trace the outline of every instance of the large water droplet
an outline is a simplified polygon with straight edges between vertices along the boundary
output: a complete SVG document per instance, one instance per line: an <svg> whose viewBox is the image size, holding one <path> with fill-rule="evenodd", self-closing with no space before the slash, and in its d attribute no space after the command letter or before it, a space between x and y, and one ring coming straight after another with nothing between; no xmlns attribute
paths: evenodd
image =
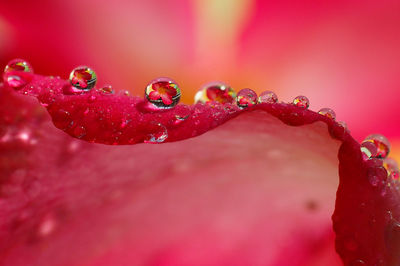
<svg viewBox="0 0 400 266"><path fill-rule="evenodd" d="M336 116L335 112L332 109L328 108L323 108L319 110L318 113L329 118L333 120L335 120Z"/></svg>
<svg viewBox="0 0 400 266"><path fill-rule="evenodd" d="M168 109L173 107L177 105L179 101L181 96L181 92L179 87L176 82L171 79L167 78L159 78L154 80L149 83L145 90L145 96L148 101L156 107L162 109Z"/></svg>
<svg viewBox="0 0 400 266"><path fill-rule="evenodd" d="M377 167L372 167L368 169L367 178L371 185L376 187L377 186L383 185L387 179L387 172L385 168L381 166Z"/></svg>
<svg viewBox="0 0 400 266"><path fill-rule="evenodd" d="M384 158L383 165L386 170L387 170L389 178L390 178L393 180L398 181L400 176L400 172L399 167L397 161L392 158L386 158L385 160Z"/></svg>
<svg viewBox="0 0 400 266"><path fill-rule="evenodd" d="M295 97L292 103L296 106L298 107L307 109L308 108L310 104L309 99L305 96L299 96Z"/></svg>
<svg viewBox="0 0 400 266"><path fill-rule="evenodd" d="M33 72L32 68L28 62L24 60L20 59L14 59L8 63L4 70L3 77L5 84L15 89L19 89L26 85L26 84L30 82L33 76Z"/></svg>
<svg viewBox="0 0 400 266"><path fill-rule="evenodd" d="M87 91L92 89L95 85L97 81L97 77L95 72L90 68L86 66L80 66L76 68L70 73L69 79L72 86L79 90L82 90Z"/></svg>
<svg viewBox="0 0 400 266"><path fill-rule="evenodd" d="M271 103L269 104L276 103L278 101L278 97L277 96L274 92L270 91L264 91L259 95L258 100L259 103Z"/></svg>
<svg viewBox="0 0 400 266"><path fill-rule="evenodd" d="M372 134L368 136L367 136L363 142L367 141L370 142L374 143L377 149L377 157L382 158L386 158L388 155L390 151L390 143L387 138L380 134Z"/></svg>
<svg viewBox="0 0 400 266"><path fill-rule="evenodd" d="M254 105L257 104L257 96L256 92L252 90L247 88L248 89L243 89L239 91L236 98L236 102L237 104L241 109L249 107Z"/></svg>
<svg viewBox="0 0 400 266"><path fill-rule="evenodd" d="M365 159L365 161L371 158L375 158L377 155L377 149L374 143L368 141L366 142L361 143L360 148L362 155L364 161Z"/></svg>
<svg viewBox="0 0 400 266"><path fill-rule="evenodd" d="M144 142L145 143L161 143L165 141L168 137L168 133L167 128L163 125L159 123L158 124L154 124L152 130L151 128L151 133L150 133L145 137Z"/></svg>
<svg viewBox="0 0 400 266"><path fill-rule="evenodd" d="M206 84L202 86L195 96L195 103L207 103L211 102L228 103L234 103L236 96L236 94L234 90L228 85L222 82L212 82Z"/></svg>
<svg viewBox="0 0 400 266"><path fill-rule="evenodd" d="M358 260L360 259L356 260L355 260L351 262L350 266L364 266L367 264L362 260Z"/></svg>

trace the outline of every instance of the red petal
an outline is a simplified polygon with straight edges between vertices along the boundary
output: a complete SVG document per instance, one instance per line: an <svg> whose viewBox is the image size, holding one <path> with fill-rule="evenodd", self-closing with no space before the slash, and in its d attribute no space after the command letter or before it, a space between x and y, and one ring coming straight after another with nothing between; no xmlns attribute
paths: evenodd
<svg viewBox="0 0 400 266"><path fill-rule="evenodd" d="M93 95L61 96L63 81L51 81L37 77L35 81L47 82L56 94L29 87L30 93L38 94L41 101L47 104L54 121L58 121L57 112L64 110L69 112L73 121L87 129L84 139L106 143L128 143L128 137L139 143L149 132L151 122L164 123L169 131L168 141L176 141L214 129L201 136L183 141L161 145L109 146L90 144L72 139L53 128L47 119L41 120L31 110L41 110L25 97L17 97L2 89L0 114L4 114L1 122L6 131L12 128L29 127L38 143L28 145L17 140L2 142L2 172L7 173L2 183L3 199L0 206L0 215L8 218L0 220L0 244L0 263L12 265L52 265L67 264L108 265L112 264L149 265L339 265L332 246L331 216L337 184L337 153L340 145L340 181L334 223L337 234L337 249L347 265L361 259L369 266L381 259L386 263L397 260L393 257L398 241L397 229L395 220L386 220L386 211L390 210L394 219L398 217L397 194L390 189L382 198L381 191L371 186L366 175L374 166L363 163L358 144L338 125L331 120L310 111L283 104L264 104L231 114L223 108L212 108L207 105L192 106L192 115L177 127L167 123L180 107L158 113L144 113L140 108L141 102L136 98ZM111 130L130 113L132 121L116 139ZM83 115L89 105L93 105L89 118ZM331 133L343 142L332 139L328 134L327 125ZM292 127L285 124L296 125L310 124L302 127ZM21 112L25 112L25 119L19 120ZM364 209L357 209L363 199ZM371 219L372 215L376 222L371 228ZM72 129L65 130L73 136Z"/></svg>

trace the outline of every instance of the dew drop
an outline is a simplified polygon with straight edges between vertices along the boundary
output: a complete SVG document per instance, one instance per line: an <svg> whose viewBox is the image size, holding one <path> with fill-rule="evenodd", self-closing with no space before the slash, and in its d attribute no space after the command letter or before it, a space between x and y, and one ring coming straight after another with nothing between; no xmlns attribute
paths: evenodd
<svg viewBox="0 0 400 266"><path fill-rule="evenodd" d="M384 158L383 165L385 169L386 169L388 173L388 177L392 179L393 180L398 181L400 176L400 172L399 167L397 161L392 158L386 158L385 160Z"/></svg>
<svg viewBox="0 0 400 266"><path fill-rule="evenodd" d="M295 97L292 103L296 106L298 107L307 109L308 108L310 103L308 98L304 96L299 96Z"/></svg>
<svg viewBox="0 0 400 266"><path fill-rule="evenodd" d="M95 102L97 98L95 95L90 95L88 99L88 102L91 103Z"/></svg>
<svg viewBox="0 0 400 266"><path fill-rule="evenodd" d="M102 93L105 94L114 94L114 91L111 85L107 85L98 90Z"/></svg>
<svg viewBox="0 0 400 266"><path fill-rule="evenodd" d="M278 97L277 96L274 92L270 91L264 91L259 95L258 100L259 103L271 103L269 104L276 103L278 101Z"/></svg>
<svg viewBox="0 0 400 266"><path fill-rule="evenodd" d="M168 137L168 133L167 128L163 125L159 123L158 124L154 124L154 125L151 131L153 132L149 134L145 137L144 142L145 143L161 143L165 141Z"/></svg>
<svg viewBox="0 0 400 266"><path fill-rule="evenodd" d="M336 116L335 112L332 109L328 108L323 108L318 111L319 114L327 117L333 120L335 120Z"/></svg>
<svg viewBox="0 0 400 266"><path fill-rule="evenodd" d="M241 109L249 107L254 105L257 104L257 96L256 92L252 90L247 88L248 89L243 89L238 92L236 99L236 103Z"/></svg>
<svg viewBox="0 0 400 266"><path fill-rule="evenodd" d="M176 82L171 79L167 78L159 78L154 80L149 83L145 90L145 96L148 101L156 107L160 109L167 109L172 108L177 105L179 101L181 96L181 92L179 87Z"/></svg>
<svg viewBox="0 0 400 266"><path fill-rule="evenodd" d="M81 138L85 136L86 135L86 131L85 127L82 126L78 126L74 128L73 131L73 135L77 138Z"/></svg>
<svg viewBox="0 0 400 266"><path fill-rule="evenodd" d="M86 66L80 66L76 68L70 73L69 79L72 86L79 90L88 91L92 89L95 85L97 81L97 77L95 72L90 68Z"/></svg>
<svg viewBox="0 0 400 266"><path fill-rule="evenodd" d="M73 126L73 121L69 112L62 109L60 109L53 113L53 122L56 127L62 130L65 130Z"/></svg>
<svg viewBox="0 0 400 266"><path fill-rule="evenodd" d="M361 143L360 148L362 155L363 160L365 161L370 159L371 158L375 158L377 155L377 149L374 143L367 141L363 141L365 142Z"/></svg>
<svg viewBox="0 0 400 266"><path fill-rule="evenodd" d="M33 77L33 71L31 66L27 61L20 59L14 59L9 62L6 66L4 70L3 77L5 84L15 89L19 89L26 85L26 84L30 82Z"/></svg>
<svg viewBox="0 0 400 266"><path fill-rule="evenodd" d="M206 84L202 86L195 96L195 103L207 103L211 102L228 103L234 103L236 96L236 94L234 90L228 85L222 82L212 82Z"/></svg>
<svg viewBox="0 0 400 266"><path fill-rule="evenodd" d="M368 136L367 136L363 142L367 141L370 142L374 143L377 149L377 157L382 158L386 158L388 155L390 151L390 143L387 138L380 134L372 134Z"/></svg>
<svg viewBox="0 0 400 266"><path fill-rule="evenodd" d="M176 125L181 123L185 121L186 119L190 117L191 111L189 107L185 105L181 105L179 109L176 110L175 114L175 118L173 123Z"/></svg>

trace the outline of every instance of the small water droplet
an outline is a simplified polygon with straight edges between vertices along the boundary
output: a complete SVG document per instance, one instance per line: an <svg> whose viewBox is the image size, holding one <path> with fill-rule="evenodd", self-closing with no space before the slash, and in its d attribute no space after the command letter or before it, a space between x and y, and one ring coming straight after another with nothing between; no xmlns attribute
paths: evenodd
<svg viewBox="0 0 400 266"><path fill-rule="evenodd" d="M270 91L264 91L259 95L258 100L259 103L271 103L269 104L276 103L278 101L278 97L277 96L274 92Z"/></svg>
<svg viewBox="0 0 400 266"><path fill-rule="evenodd" d="M103 87L99 90L101 93L108 95L106 94L114 94L114 91L111 85L107 85Z"/></svg>
<svg viewBox="0 0 400 266"><path fill-rule="evenodd" d="M53 118L53 122L56 127L62 130L65 130L72 127L73 123L71 116L69 112L62 109L61 109L59 110L58 110L52 114Z"/></svg>
<svg viewBox="0 0 400 266"><path fill-rule="evenodd" d="M158 124L154 124L150 134L147 135L144 140L144 143L161 143L165 141L168 137L168 133L167 128L163 125L159 123Z"/></svg>
<svg viewBox="0 0 400 266"><path fill-rule="evenodd" d="M243 89L239 91L236 98L236 102L237 104L241 109L252 106L256 104L257 104L257 96L256 92L252 90L247 88L248 89Z"/></svg>
<svg viewBox="0 0 400 266"><path fill-rule="evenodd" d="M195 103L207 103L211 102L228 103L234 103L236 96L236 94L234 90L228 85L222 82L212 82L206 84L202 86L195 96Z"/></svg>
<svg viewBox="0 0 400 266"><path fill-rule="evenodd" d="M33 77L33 71L31 66L27 61L20 59L14 59L9 62L6 66L4 70L3 77L4 81L8 86L13 88L15 89L19 89L26 85L26 84L30 82Z"/></svg>
<svg viewBox="0 0 400 266"><path fill-rule="evenodd" d="M390 143L387 138L380 134L372 134L368 136L367 136L363 142L368 141L374 143L377 149L377 157L382 158L386 158L388 155L390 151L390 147L391 147Z"/></svg>
<svg viewBox="0 0 400 266"><path fill-rule="evenodd" d="M179 87L176 82L171 79L167 78L159 78L154 80L149 83L145 90L145 96L148 101L156 107L162 109L167 109L172 108L177 105L179 101L181 96L181 92Z"/></svg>
<svg viewBox="0 0 400 266"><path fill-rule="evenodd" d="M323 108L318 111L319 114L327 117L333 120L335 120L336 116L336 114L332 109L328 108Z"/></svg>
<svg viewBox="0 0 400 266"><path fill-rule="evenodd" d="M98 98L94 95L90 95L88 99L88 102L92 103L96 101L95 100Z"/></svg>
<svg viewBox="0 0 400 266"><path fill-rule="evenodd" d="M377 155L377 149L374 143L367 141L362 143L361 142L360 148L362 155L363 160L365 161L370 159L371 158L375 158Z"/></svg>
<svg viewBox="0 0 400 266"><path fill-rule="evenodd" d="M295 97L292 103L294 103L292 104L298 107L307 109L309 107L310 103L308 98L304 96L299 96Z"/></svg>
<svg viewBox="0 0 400 266"><path fill-rule="evenodd" d="M86 135L86 131L85 127L81 126L76 126L73 130L73 135L77 138L81 138L85 136Z"/></svg>
<svg viewBox="0 0 400 266"><path fill-rule="evenodd" d="M70 73L69 79L72 86L79 90L82 90L87 91L92 89L95 85L97 81L97 77L95 72L90 68L86 66L80 66L76 68Z"/></svg>
<svg viewBox="0 0 400 266"><path fill-rule="evenodd" d="M398 181L400 176L400 172L399 167L397 161L392 158L385 158L383 162L383 165L386 170L387 170L389 178L390 178L393 180Z"/></svg>
<svg viewBox="0 0 400 266"><path fill-rule="evenodd" d="M184 105L180 105L178 110L178 107L175 111L175 118L173 123L176 125L181 123L186 120L190 116L191 112L190 108L188 106Z"/></svg>

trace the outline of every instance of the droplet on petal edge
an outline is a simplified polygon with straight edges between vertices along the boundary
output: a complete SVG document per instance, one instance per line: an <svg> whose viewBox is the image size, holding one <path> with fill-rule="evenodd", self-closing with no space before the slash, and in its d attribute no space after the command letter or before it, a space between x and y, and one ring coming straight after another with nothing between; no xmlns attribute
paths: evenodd
<svg viewBox="0 0 400 266"><path fill-rule="evenodd" d="M323 108L319 110L318 113L327 117L333 120L335 120L336 116L335 112L332 109L328 108Z"/></svg>
<svg viewBox="0 0 400 266"><path fill-rule="evenodd" d="M374 143L367 141L362 143L361 142L360 148L364 160L368 160L368 159L377 157L377 149Z"/></svg>
<svg viewBox="0 0 400 266"><path fill-rule="evenodd" d="M145 97L151 104L160 109L167 109L175 107L178 104L181 97L181 90L176 82L169 78L159 78L154 80L149 83L145 90Z"/></svg>
<svg viewBox="0 0 400 266"><path fill-rule="evenodd" d="M72 70L69 77L71 85L77 89L87 91L92 89L95 85L97 81L97 77L95 72L90 68L86 66L80 66Z"/></svg>
<svg viewBox="0 0 400 266"><path fill-rule="evenodd" d="M33 77L33 70L30 64L26 61L22 59L14 59L9 62L6 66L3 73L3 77L4 83L10 87L15 89L17 90L21 88L30 82Z"/></svg>
<svg viewBox="0 0 400 266"><path fill-rule="evenodd" d="M399 167L397 161L392 158L385 158L383 162L383 166L384 166L388 173L388 175L392 180L399 181L400 173Z"/></svg>
<svg viewBox="0 0 400 266"><path fill-rule="evenodd" d="M241 108L246 108L254 105L257 104L257 96L256 92L250 89L243 89L239 91L236 98L236 104Z"/></svg>
<svg viewBox="0 0 400 266"><path fill-rule="evenodd" d="M233 104L235 100L236 96L236 95L235 91L227 84L222 82L215 81L217 82L211 82L206 84L202 86L195 96L195 103L205 103L216 102L224 104L225 103L229 103Z"/></svg>
<svg viewBox="0 0 400 266"><path fill-rule="evenodd" d="M309 107L310 103L308 98L304 96L299 96L295 97L292 103L294 103L292 104L298 107L307 109Z"/></svg>
<svg viewBox="0 0 400 266"><path fill-rule="evenodd" d="M377 157L382 158L386 158L388 155L390 151L391 146L389 141L387 138L380 134L371 134L365 138L363 142L370 142L374 143L377 149Z"/></svg>
<svg viewBox="0 0 400 266"><path fill-rule="evenodd" d="M271 104L276 103L278 102L278 98L276 94L274 92L270 91L264 91L259 95L258 100L259 103L269 103Z"/></svg>

